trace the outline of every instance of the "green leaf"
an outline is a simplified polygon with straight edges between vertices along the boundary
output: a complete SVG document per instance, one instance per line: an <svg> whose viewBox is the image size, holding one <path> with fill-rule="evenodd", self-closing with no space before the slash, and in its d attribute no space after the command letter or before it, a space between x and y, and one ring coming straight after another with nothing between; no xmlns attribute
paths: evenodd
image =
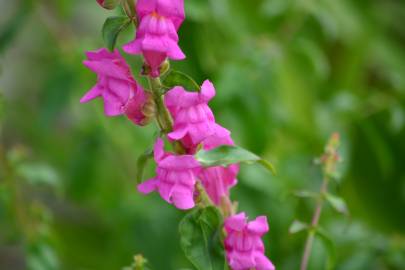
<svg viewBox="0 0 405 270"><path fill-rule="evenodd" d="M289 229L289 233L292 234L294 234L304 230L307 230L309 228L308 224L302 222L298 220L294 220Z"/></svg>
<svg viewBox="0 0 405 270"><path fill-rule="evenodd" d="M247 163L249 164L255 162L259 163L274 174L276 174L276 170L272 164L266 160L263 159L251 152L247 150L237 146L232 146L224 145L208 151L201 150L196 153L195 158L199 161L202 166L206 167L223 166L227 166L231 164L240 163Z"/></svg>
<svg viewBox="0 0 405 270"><path fill-rule="evenodd" d="M322 241L328 252L328 256L327 265L326 269L334 269L334 266L336 262L336 256L335 245L333 241L325 230L320 227L317 227L315 231L316 235L319 236Z"/></svg>
<svg viewBox="0 0 405 270"><path fill-rule="evenodd" d="M20 3L18 7L18 11L10 17L10 20L6 22L3 21L3 25L0 29L0 54L11 45L18 33L22 28L29 17L29 16L33 9L33 0L23 0L16 3Z"/></svg>
<svg viewBox="0 0 405 270"><path fill-rule="evenodd" d="M117 39L120 33L125 29L131 24L131 19L126 16L114 16L106 19L103 26L102 31L103 40L104 40L106 46L110 51L114 50Z"/></svg>
<svg viewBox="0 0 405 270"><path fill-rule="evenodd" d="M329 193L326 193L325 196L326 199L336 211L342 214L347 215L348 215L348 209L346 204L343 198L333 195Z"/></svg>
<svg viewBox="0 0 405 270"><path fill-rule="evenodd" d="M306 198L315 198L315 199L320 197L320 195L318 193L310 191L304 190L296 190L298 191L293 191L293 195L297 197Z"/></svg>
<svg viewBox="0 0 405 270"><path fill-rule="evenodd" d="M195 92L200 91L200 86L188 75L182 72L174 70L170 70L169 72L162 81L163 86L168 89L170 89L176 86L181 86L185 88L186 90Z"/></svg>
<svg viewBox="0 0 405 270"><path fill-rule="evenodd" d="M16 170L18 175L26 179L26 181L33 185L39 185L43 184L59 188L61 185L60 178L58 174L52 167L47 164L43 163L36 163L26 162L17 166Z"/></svg>
<svg viewBox="0 0 405 270"><path fill-rule="evenodd" d="M136 171L136 183L138 184L142 182L143 178L144 169L146 165L148 160L153 157L153 150L149 149L147 151L140 156L139 157L137 160Z"/></svg>
<svg viewBox="0 0 405 270"><path fill-rule="evenodd" d="M182 248L189 261L199 270L224 270L225 264L224 248L222 242L221 236L223 220L221 215L218 209L212 206L204 208L199 208L197 207L187 214L179 224L180 242Z"/></svg>

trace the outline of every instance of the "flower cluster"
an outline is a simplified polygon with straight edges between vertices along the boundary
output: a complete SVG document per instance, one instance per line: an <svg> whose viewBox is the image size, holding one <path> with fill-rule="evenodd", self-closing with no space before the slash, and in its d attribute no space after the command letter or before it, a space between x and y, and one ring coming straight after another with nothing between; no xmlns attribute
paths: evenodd
<svg viewBox="0 0 405 270"><path fill-rule="evenodd" d="M145 125L151 118L156 117L158 122L162 121L159 117L163 110L170 119L170 131L163 130L169 142L181 144L182 151L175 153L165 151L164 142L160 137L155 143L153 154L157 165L156 176L138 185L138 191L146 195L155 191L167 202L179 209L186 210L194 207L201 191L196 189L196 185L199 181L214 205L221 209L226 218L224 226L226 233L225 243L226 257L232 270L271 270L275 268L264 254L264 246L261 238L268 230L267 218L262 215L249 223L244 213L235 214L233 209L222 210L225 202L231 209L230 190L236 184L239 167L238 163L226 166L203 167L194 156L200 148L208 151L224 145L234 146L230 132L216 122L214 115L208 104L216 93L214 85L208 80L204 81L199 92L191 92L178 85L163 94L160 91L158 95L151 89L144 90L140 84L136 82L127 63L117 49L111 52L104 48L96 51L87 52L87 59L83 64L98 75L97 83L80 101L87 102L98 97L103 98L105 115L110 116L125 115L137 125ZM167 59L178 60L186 58L178 45L178 36L177 32L185 17L183 0L137 0L135 9L138 26L134 40L122 47L126 53L142 55L149 70L148 74L150 81L160 77L161 64ZM110 1L96 1L105 8Z"/></svg>

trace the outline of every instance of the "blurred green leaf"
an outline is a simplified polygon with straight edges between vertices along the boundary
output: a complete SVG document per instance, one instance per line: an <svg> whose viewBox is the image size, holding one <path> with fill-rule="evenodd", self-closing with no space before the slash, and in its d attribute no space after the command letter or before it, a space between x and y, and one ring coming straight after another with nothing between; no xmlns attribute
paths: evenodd
<svg viewBox="0 0 405 270"><path fill-rule="evenodd" d="M329 193L327 193L324 195L326 199L336 211L342 214L347 215L348 213L348 209L346 203L343 198L333 195Z"/></svg>
<svg viewBox="0 0 405 270"><path fill-rule="evenodd" d="M120 33L128 27L131 23L131 19L126 16L115 16L107 18L103 25L102 32L103 39L106 46L110 51L113 51L115 47L117 39Z"/></svg>
<svg viewBox="0 0 405 270"><path fill-rule="evenodd" d="M292 224L290 225L289 232L290 234L294 234L300 232L309 228L308 224L302 222L298 220L294 220Z"/></svg>
<svg viewBox="0 0 405 270"><path fill-rule="evenodd" d="M188 75L182 72L173 69L169 71L169 72L162 81L162 85L163 84L165 88L170 89L176 86L181 86L185 88L186 90L195 92L200 91L200 86Z"/></svg>
<svg viewBox="0 0 405 270"><path fill-rule="evenodd" d="M48 165L44 163L30 163L26 162L17 166L16 170L19 175L24 178L30 183L35 185L40 184L44 184L55 187L59 187L61 183L60 184L60 179L58 175L54 169Z"/></svg>
<svg viewBox="0 0 405 270"><path fill-rule="evenodd" d="M315 199L320 197L320 195L318 193L310 191L304 190L296 190L298 191L294 191L293 194L294 196L304 198L313 198Z"/></svg>
<svg viewBox="0 0 405 270"><path fill-rule="evenodd" d="M276 170L272 164L249 151L243 148L236 146L232 146L224 145L208 151L204 150L199 151L195 154L195 158L200 162L202 166L206 167L223 166L227 166L232 164L241 163L249 163L257 162L270 171L274 174L276 174Z"/></svg>
<svg viewBox="0 0 405 270"><path fill-rule="evenodd" d="M30 245L28 249L27 268L29 270L54 270L59 268L58 266L59 264L57 256L52 248L46 243L39 240L37 242Z"/></svg>
<svg viewBox="0 0 405 270"><path fill-rule="evenodd" d="M22 27L27 19L29 14L30 14L33 7L33 0L24 0L20 1L20 5L16 14L12 16L10 20L4 25L0 29L0 53L2 53L11 43L14 39L18 32Z"/></svg>
<svg viewBox="0 0 405 270"><path fill-rule="evenodd" d="M223 270L225 266L225 261L224 248L221 239L222 226L223 222L221 214L217 208L211 206L204 208L195 208L185 216L179 225L180 239L180 244L186 256L195 267L199 270Z"/></svg>

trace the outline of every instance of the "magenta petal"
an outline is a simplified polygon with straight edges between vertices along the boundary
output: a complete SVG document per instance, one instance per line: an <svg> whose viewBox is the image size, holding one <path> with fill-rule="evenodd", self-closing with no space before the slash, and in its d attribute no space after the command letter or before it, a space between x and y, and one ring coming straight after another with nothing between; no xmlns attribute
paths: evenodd
<svg viewBox="0 0 405 270"><path fill-rule="evenodd" d="M163 168L172 169L192 169L200 167L200 164L195 160L194 156L190 155L186 155L176 156L172 155L165 158L159 162L159 166Z"/></svg>
<svg viewBox="0 0 405 270"><path fill-rule="evenodd" d="M195 205L193 198L193 194L189 192L184 192L180 190L175 190L174 192L173 190L172 198L173 204L179 209L185 210L193 208Z"/></svg>
<svg viewBox="0 0 405 270"><path fill-rule="evenodd" d="M185 54L182 51L176 42L169 40L167 44L168 44L168 57L173 60L182 60L186 58Z"/></svg>
<svg viewBox="0 0 405 270"><path fill-rule="evenodd" d="M160 161L164 156L164 143L162 139L160 138L158 138L154 146L154 157L155 161L160 162Z"/></svg>
<svg viewBox="0 0 405 270"><path fill-rule="evenodd" d="M186 136L187 132L188 132L188 128L185 126L181 128L177 128L173 131L168 134L168 137L173 140L179 140Z"/></svg>
<svg viewBox="0 0 405 270"><path fill-rule="evenodd" d="M203 98L204 101L207 102L212 99L215 95L216 94L215 89L211 81L207 80L205 80L202 85L201 88L201 94Z"/></svg>
<svg viewBox="0 0 405 270"><path fill-rule="evenodd" d="M93 87L93 88L86 93L80 100L80 103L85 103L89 101L102 95L103 88L97 84Z"/></svg>
<svg viewBox="0 0 405 270"><path fill-rule="evenodd" d="M264 233L268 232L269 228L268 226L267 217L265 216L259 216L253 221L249 222L249 223L247 226L248 231L251 232L256 233L260 235L264 234Z"/></svg>
<svg viewBox="0 0 405 270"><path fill-rule="evenodd" d="M157 182L155 178L153 178L148 180L144 182L143 182L137 186L137 190L142 193L144 194L148 194L156 190L157 188Z"/></svg>
<svg viewBox="0 0 405 270"><path fill-rule="evenodd" d="M238 214L230 217L225 220L225 229L229 230L233 230L240 231L245 227L247 221L246 214L243 212L242 212Z"/></svg>
<svg viewBox="0 0 405 270"><path fill-rule="evenodd" d="M142 52L141 45L141 41L137 39L134 39L136 40L130 42L126 44L122 47L125 52L129 54L134 54L134 55L143 53Z"/></svg>
<svg viewBox="0 0 405 270"><path fill-rule="evenodd" d="M165 105L169 107L171 107L176 106L178 101L182 99L181 98L184 92L185 92L184 88L180 86L176 86L167 92L164 98Z"/></svg>
<svg viewBox="0 0 405 270"><path fill-rule="evenodd" d="M275 270L275 266L272 263L267 257L260 253L255 257L256 270Z"/></svg>

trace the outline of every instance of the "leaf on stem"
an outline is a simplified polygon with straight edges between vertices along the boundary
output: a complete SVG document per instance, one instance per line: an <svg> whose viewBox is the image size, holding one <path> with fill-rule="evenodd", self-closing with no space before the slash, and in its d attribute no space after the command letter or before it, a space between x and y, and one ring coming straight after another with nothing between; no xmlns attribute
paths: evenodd
<svg viewBox="0 0 405 270"><path fill-rule="evenodd" d="M111 51L113 51L115 47L117 39L120 33L125 29L131 24L131 19L126 16L115 16L107 18L103 25L102 32L103 39L105 43L105 46Z"/></svg>
<svg viewBox="0 0 405 270"><path fill-rule="evenodd" d="M316 199L320 197L320 195L318 193L310 191L304 190L296 190L295 192L294 190L292 194L297 197L304 198L312 198Z"/></svg>
<svg viewBox="0 0 405 270"><path fill-rule="evenodd" d="M222 217L218 209L212 206L201 208L197 207L187 214L179 224L180 242L182 248L189 261L199 270L223 270L225 267L225 260L224 249L221 237L223 221Z"/></svg>
<svg viewBox="0 0 405 270"><path fill-rule="evenodd" d="M206 167L223 166L227 166L232 164L241 163L246 163L250 164L256 162L260 164L274 174L276 174L276 171L274 167L269 161L265 160L253 153L243 148L236 146L232 146L224 145L208 151L202 149L196 153L195 158L199 161L202 166Z"/></svg>
<svg viewBox="0 0 405 270"><path fill-rule="evenodd" d="M185 90L196 92L200 91L200 86L188 75L182 72L173 69L169 71L169 72L162 81L163 86L168 89L170 89L176 86L181 86L185 88Z"/></svg>
<svg viewBox="0 0 405 270"><path fill-rule="evenodd" d="M340 214L348 215L348 209L346 203L343 198L333 195L329 193L325 193L325 198L337 212L342 213Z"/></svg>
<svg viewBox="0 0 405 270"><path fill-rule="evenodd" d="M290 234L294 234L308 229L309 228L308 224L302 222L298 220L294 220L292 224L291 224L289 228L289 232Z"/></svg>

